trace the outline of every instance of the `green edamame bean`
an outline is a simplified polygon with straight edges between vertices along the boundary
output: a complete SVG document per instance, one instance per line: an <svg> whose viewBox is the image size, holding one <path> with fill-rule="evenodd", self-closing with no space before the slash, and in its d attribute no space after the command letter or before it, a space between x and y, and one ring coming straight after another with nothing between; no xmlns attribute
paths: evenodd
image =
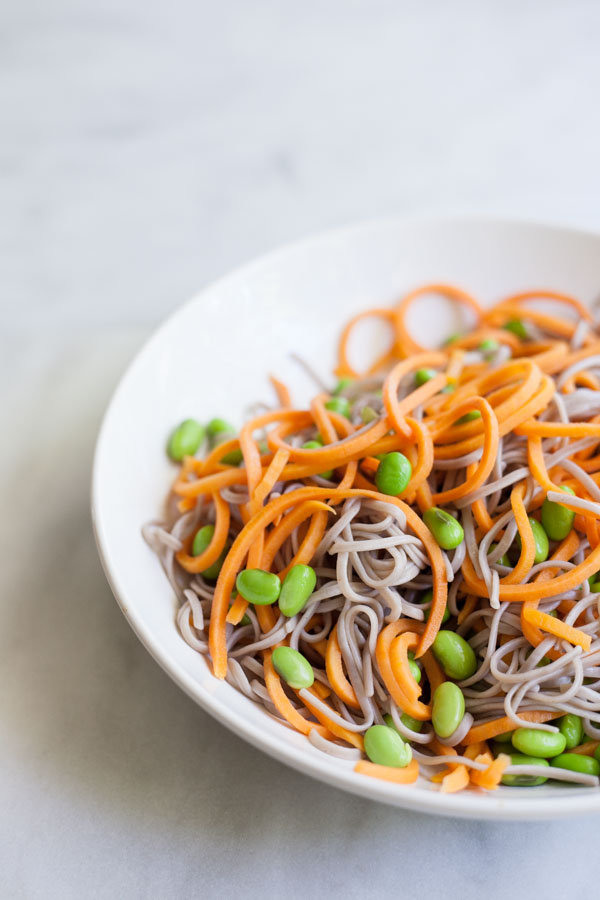
<svg viewBox="0 0 600 900"><path fill-rule="evenodd" d="M515 318L507 321L503 326L504 329L514 334L522 340L526 340L528 336L526 329L521 319Z"/></svg>
<svg viewBox="0 0 600 900"><path fill-rule="evenodd" d="M421 604L431 603L433 596L433 591L430 589L424 593L420 600ZM446 623L450 617L450 611L446 605L442 618L442 624ZM431 607L430 607L424 611L424 621L427 622L429 618Z"/></svg>
<svg viewBox="0 0 600 900"><path fill-rule="evenodd" d="M600 762L600 745L595 749L594 754L594 758Z"/></svg>
<svg viewBox="0 0 600 900"><path fill-rule="evenodd" d="M549 546L548 537L541 524L536 519L529 517L528 519L531 527L535 544L535 548L534 563L539 563L544 561L548 558L549 550ZM516 538L516 543L519 549L523 546L518 532Z"/></svg>
<svg viewBox="0 0 600 900"><path fill-rule="evenodd" d="M446 394L453 393L456 389L456 384L451 382L447 384L446 384L444 388L442 388L441 393Z"/></svg>
<svg viewBox="0 0 600 900"><path fill-rule="evenodd" d="M474 421L481 418L481 414L479 410L471 410L459 418L454 424L459 425L465 424L469 422Z"/></svg>
<svg viewBox="0 0 600 900"><path fill-rule="evenodd" d="M536 786L546 782L549 778L542 776L506 774L501 778L501 783L508 786ZM511 754L511 765L528 765L545 766L549 767L549 762L545 759L532 757L520 754Z"/></svg>
<svg viewBox="0 0 600 900"><path fill-rule="evenodd" d="M544 561L548 558L549 552L549 546L548 537L542 525L536 520L532 518L529 518L535 543L535 550L534 563L539 563Z"/></svg>
<svg viewBox="0 0 600 900"><path fill-rule="evenodd" d="M364 736L364 747L366 755L374 763L385 766L399 768L407 767L412 758L412 751L410 745L405 742L397 731L385 725L373 725L366 732Z"/></svg>
<svg viewBox="0 0 600 900"><path fill-rule="evenodd" d="M462 334L460 333L454 333L449 336L444 342L444 346L448 346L454 343L462 338Z"/></svg>
<svg viewBox="0 0 600 900"><path fill-rule="evenodd" d="M322 441L318 439L314 439L305 442L302 446L303 449L319 449L324 446ZM332 479L334 474L333 470L327 470L319 474L324 478L328 480Z"/></svg>
<svg viewBox="0 0 600 900"><path fill-rule="evenodd" d="M565 736L566 742L566 750L570 750L582 743L583 737L583 723L581 718L574 714L566 714L557 722L560 732Z"/></svg>
<svg viewBox="0 0 600 900"><path fill-rule="evenodd" d="M511 567L511 564L507 554L505 553L499 558L497 562L504 566ZM489 553L496 549L497 545L496 543L492 543L489 549Z"/></svg>
<svg viewBox="0 0 600 900"><path fill-rule="evenodd" d="M276 602L279 598L281 587L281 583L276 574L255 568L257 569L246 569L237 574L236 587L238 591L247 601L256 605L270 605Z"/></svg>
<svg viewBox="0 0 600 900"><path fill-rule="evenodd" d="M416 719L408 714L404 713L401 716L401 721L408 729L419 733L422 730L423 722Z"/></svg>
<svg viewBox="0 0 600 900"><path fill-rule="evenodd" d="M338 382L333 392L333 396L338 396L351 386L354 382L354 379L348 377L346 378L341 378Z"/></svg>
<svg viewBox="0 0 600 900"><path fill-rule="evenodd" d="M600 762L593 757L575 753L564 753L553 758L550 763L550 766L596 776L600 776Z"/></svg>
<svg viewBox="0 0 600 900"><path fill-rule="evenodd" d="M409 667L414 678L417 683L420 683L422 675L421 670L419 666L416 661L409 659L408 661Z"/></svg>
<svg viewBox="0 0 600 900"><path fill-rule="evenodd" d="M273 666L282 679L291 687L298 690L311 687L314 682L314 672L312 667L308 660L298 651L290 647L285 646L281 646L274 649L272 653L272 660Z"/></svg>
<svg viewBox="0 0 600 900"><path fill-rule="evenodd" d="M227 465L235 466L239 466L243 459L243 454L241 448L237 448L225 454L221 459L220 462Z"/></svg>
<svg viewBox="0 0 600 900"><path fill-rule="evenodd" d="M452 631L446 630L440 630L437 635L432 646L433 653L448 677L458 681L471 677L477 669L477 663L476 656L472 648L464 638Z"/></svg>
<svg viewBox="0 0 600 900"><path fill-rule="evenodd" d="M460 545L464 539L464 532L462 527L458 521L449 513L438 507L430 507L423 515L423 520L431 532L441 548L447 550L454 549Z"/></svg>
<svg viewBox="0 0 600 900"><path fill-rule="evenodd" d="M349 419L350 418L351 408L349 401L344 397L336 396L333 397L325 403L325 408L344 416Z"/></svg>
<svg viewBox="0 0 600 900"><path fill-rule="evenodd" d="M283 582L278 602L280 611L287 617L293 617L304 608L316 585L316 573L310 565L297 564L290 569Z"/></svg>
<svg viewBox="0 0 600 900"><path fill-rule="evenodd" d="M206 550L212 541L215 529L214 525L210 524L199 529L196 533L192 545L192 556L198 556ZM228 551L227 545L221 553L215 562L201 572L202 576L206 579L213 580L217 579Z"/></svg>
<svg viewBox="0 0 600 900"><path fill-rule="evenodd" d="M400 718L402 723L410 730L417 732L421 732L423 723L407 714L403 713ZM388 727L392 728L397 731L393 718L390 714L385 714L383 717L384 721Z"/></svg>
<svg viewBox="0 0 600 900"><path fill-rule="evenodd" d="M418 387L426 383L438 374L437 370L430 368L421 368L415 371L415 382Z"/></svg>
<svg viewBox="0 0 600 900"><path fill-rule="evenodd" d="M512 731L508 731L495 736L495 741L499 743L509 743L512 738Z"/></svg>
<svg viewBox="0 0 600 900"><path fill-rule="evenodd" d="M540 757L544 758L558 756L564 752L566 745L566 739L564 735L559 732L552 733L536 729L526 728L519 728L513 733L512 740L513 746L519 751L527 756Z"/></svg>
<svg viewBox="0 0 600 900"><path fill-rule="evenodd" d="M361 414L361 419L364 424L368 424L378 418L377 412L369 404L363 407Z"/></svg>
<svg viewBox="0 0 600 900"><path fill-rule="evenodd" d="M559 503L551 501L546 498L542 506L541 515L541 523L548 537L552 540L563 540L568 535L572 528L575 516L575 512ZM575 492L569 487L563 485L560 489L564 492L574 495Z"/></svg>
<svg viewBox="0 0 600 900"><path fill-rule="evenodd" d="M196 419L186 419L172 433L169 440L167 450L171 459L177 462L181 462L185 456L193 456L198 450L204 438L205 431L203 426Z"/></svg>
<svg viewBox="0 0 600 900"><path fill-rule="evenodd" d="M221 418L213 418L208 423L206 427L206 432L209 440L213 441L218 435L227 435L235 433L235 428L225 420Z"/></svg>
<svg viewBox="0 0 600 900"><path fill-rule="evenodd" d="M499 343L494 339L489 338L484 340L479 344L478 348L482 353L486 354L491 354L496 352L499 348Z"/></svg>
<svg viewBox="0 0 600 900"><path fill-rule="evenodd" d="M463 693L457 685L452 682L448 681L439 685L434 692L432 707L432 724L437 735L443 738L450 737L459 726L464 716L465 710L465 702Z"/></svg>
<svg viewBox="0 0 600 900"><path fill-rule="evenodd" d="M375 482L379 491L386 494L396 496L402 493L408 485L412 474L412 467L410 462L401 452L394 451L385 455L382 459L375 475Z"/></svg>

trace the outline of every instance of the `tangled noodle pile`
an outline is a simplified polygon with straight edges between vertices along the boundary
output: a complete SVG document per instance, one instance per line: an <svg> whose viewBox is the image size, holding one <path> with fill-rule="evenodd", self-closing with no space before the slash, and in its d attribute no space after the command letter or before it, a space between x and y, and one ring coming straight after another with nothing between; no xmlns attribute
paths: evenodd
<svg viewBox="0 0 600 900"><path fill-rule="evenodd" d="M600 566L600 338L589 310L573 298L548 291L521 293L485 310L466 292L447 285L427 285L407 295L394 308L369 310L350 321L341 335L336 387L316 394L308 409L294 409L287 387L273 378L278 405L253 417L236 433L225 421L213 420L205 429L192 419L181 424L170 440L170 454L181 464L168 501L166 520L144 526L144 535L159 557L181 604L176 619L184 640L210 659L213 671L321 750L352 764L357 773L412 784L420 773L445 791L537 784L550 778L597 787L600 764L594 755L600 743L600 629L595 578ZM474 327L434 351L420 346L408 331L405 315L412 302L433 292L467 308ZM371 316L389 325L390 347L363 373L352 368L347 349L353 330ZM538 299L550 300L562 315L539 311Z"/></svg>

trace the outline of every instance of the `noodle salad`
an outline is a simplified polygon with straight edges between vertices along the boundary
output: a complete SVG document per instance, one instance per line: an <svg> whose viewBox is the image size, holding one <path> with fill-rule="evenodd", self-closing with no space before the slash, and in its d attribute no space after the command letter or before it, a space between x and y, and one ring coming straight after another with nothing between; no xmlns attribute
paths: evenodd
<svg viewBox="0 0 600 900"><path fill-rule="evenodd" d="M600 764L600 336L589 310L574 298L551 291L526 291L485 309L465 291L436 283L410 292L395 307L371 309L354 317L341 332L335 385L320 382L308 409L295 409L288 387L272 376L276 406L257 408L239 431L222 419L183 421L171 435L167 452L179 466L162 521L144 525L144 538L158 555L179 602L177 623L184 641L209 659L213 672L321 750L354 767L357 773L401 784L414 783L420 774L442 792L536 785L549 780L599 787ZM439 350L426 349L415 340L406 322L410 304L431 293L466 308L474 324L468 332L450 337ZM349 361L349 344L356 328L373 316L389 328L390 347L362 372ZM553 312L540 311L539 300L551 301Z"/></svg>

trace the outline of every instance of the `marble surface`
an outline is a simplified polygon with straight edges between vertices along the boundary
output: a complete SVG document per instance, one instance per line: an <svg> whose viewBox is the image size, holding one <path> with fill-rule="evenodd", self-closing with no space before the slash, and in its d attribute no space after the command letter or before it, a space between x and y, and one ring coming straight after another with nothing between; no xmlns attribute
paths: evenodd
<svg viewBox="0 0 600 900"><path fill-rule="evenodd" d="M600 228L599 185L600 132L597 115L600 9L596 2L412 2L393 0L308 0L303 3L122 0L6 0L0 7L0 283L1 287L0 522L0 894L6 898L222 897L377 897L385 891L422 897L505 898L510 870L512 896L589 896L600 875L595 819L510 825L440 820L388 809L329 789L274 762L235 738L192 704L156 666L129 630L103 578L91 534L88 495L92 449L103 409L129 357L162 318L205 282L274 245L331 226L388 213L479 212L531 217Z"/></svg>

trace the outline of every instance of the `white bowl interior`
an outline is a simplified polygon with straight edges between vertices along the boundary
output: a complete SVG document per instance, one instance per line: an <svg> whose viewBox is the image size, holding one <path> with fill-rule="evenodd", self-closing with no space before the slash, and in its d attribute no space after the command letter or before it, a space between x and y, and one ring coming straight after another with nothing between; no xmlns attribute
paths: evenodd
<svg viewBox="0 0 600 900"><path fill-rule="evenodd" d="M97 444L93 483L93 517L100 554L113 591L131 625L153 656L183 689L217 719L261 749L296 768L336 786L381 801L426 812L482 818L541 818L600 810L600 791L549 784L532 790L504 788L488 795L471 792L443 796L422 778L415 786L395 786L353 773L351 765L321 754L303 737L280 725L235 689L214 679L206 662L183 641L176 628L174 598L156 558L141 538L141 525L159 516L175 470L166 460L165 441L174 424L190 415L204 421L217 414L240 424L246 407L258 400L271 398L266 374L273 371L293 387L298 404L306 400L313 388L289 353L297 352L330 382L339 330L351 314L369 307L388 305L410 288L426 282L446 281L462 286L487 304L522 288L545 287L570 293L589 303L596 299L600 285L600 236L525 223L463 220L404 221L388 220L322 235L270 254L210 286L176 312L147 343L124 376L107 411ZM434 339L452 330L454 314L444 311L433 316L429 302L422 301L412 316L419 333ZM365 337L361 351L372 352Z"/></svg>

